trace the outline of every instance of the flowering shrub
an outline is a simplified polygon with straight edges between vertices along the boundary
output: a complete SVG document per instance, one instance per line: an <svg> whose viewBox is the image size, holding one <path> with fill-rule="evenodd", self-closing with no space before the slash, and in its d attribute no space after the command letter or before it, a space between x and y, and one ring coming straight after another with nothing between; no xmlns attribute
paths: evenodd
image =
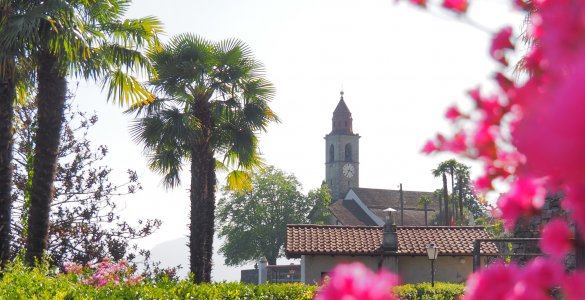
<svg viewBox="0 0 585 300"><path fill-rule="evenodd" d="M530 15L526 39L530 40L529 49L522 62L522 67L528 77L524 80L513 80L503 72L508 65L507 56L517 48L512 28L507 26L494 35L489 54L503 68L493 75L498 90L486 95L478 88L468 92L474 106L470 113L463 113L456 107L449 108L446 116L456 130L450 137L440 134L425 144L422 152L449 151L482 162L484 166L484 174L474 182L477 190L486 192L493 189L494 183L503 182L510 184L510 191L498 200L495 214L503 219L506 229L513 228L518 218L531 216L540 213L547 192L561 192L565 195L561 204L580 233L576 238L585 238L585 89L582 85L585 79L585 0L512 0L516 8ZM496 263L468 277L464 299L551 299L550 290L559 286L566 299L585 299L585 271L566 273L561 261L573 247L574 234L565 220L555 219L543 227L540 247L548 256L538 258L523 267L512 264ZM442 0L442 7L458 14L465 14L470 3L466 0ZM424 8L428 5L427 0L408 0L413 4ZM354 284L351 280L345 279L346 284Z"/></svg>
<svg viewBox="0 0 585 300"><path fill-rule="evenodd" d="M451 138L440 135L426 144L423 150L428 153L438 150L454 152L484 163L484 175L476 181L476 187L483 191L491 190L495 181L508 182L511 187L509 192L498 200L496 214L503 219L507 229L513 228L518 218L531 216L540 212L547 192L563 192L565 197L561 204L570 214L570 218L577 226L585 234L585 127L585 89L580 86L585 74L585 2L578 0L514 0L516 8L530 14L527 37L532 42L523 63L528 78L523 82L513 80L500 71L493 75L499 89L491 95L483 95L479 89L468 92L476 109L469 114L462 114L455 108L449 109L447 116L457 130ZM565 220L555 219L542 228L541 248L547 257L535 259L524 267L499 263L474 274L468 279L464 299L550 299L550 289L561 286L566 299L582 299L585 295L585 273L566 274L561 261L573 247L573 234ZM509 65L505 56L516 49L512 27L506 27L493 36L490 56L504 68ZM461 14L460 9L443 5Z"/></svg>
<svg viewBox="0 0 585 300"><path fill-rule="evenodd" d="M116 263L112 262L108 258L104 258L101 262L97 262L89 265L85 268L82 266L72 262L68 262L64 263L63 267L66 274L71 274L77 277L81 283L98 287L102 287L111 284L116 286L125 283L129 285L135 285L143 281L141 276L133 276L133 270L128 265L127 260L120 260Z"/></svg>

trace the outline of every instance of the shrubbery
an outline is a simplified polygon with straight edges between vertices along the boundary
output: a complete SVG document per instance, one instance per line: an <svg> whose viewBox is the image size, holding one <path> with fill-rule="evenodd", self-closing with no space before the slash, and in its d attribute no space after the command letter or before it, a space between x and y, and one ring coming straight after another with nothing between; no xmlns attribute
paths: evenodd
<svg viewBox="0 0 585 300"><path fill-rule="evenodd" d="M0 299L199 299L203 300L222 299L229 300L242 299L257 300L255 299L311 300L319 287L313 285L293 284L272 284L258 285L234 283L201 284L197 285L187 280L179 281L163 276L156 280L147 278L140 282L126 279L137 278L123 262L114 263L107 260L82 269L68 263L65 267L68 273L62 272L46 267L31 269L18 262L9 266L0 282ZM404 300L428 300L433 299L442 300L455 299L463 293L463 284L436 283L434 289L429 283L401 285L394 289L395 295ZM104 282L96 282L87 279L104 277ZM100 276L107 271L108 276Z"/></svg>
<svg viewBox="0 0 585 300"><path fill-rule="evenodd" d="M395 287L394 292L400 299L407 300L447 300L456 299L463 294L464 286L463 284L446 283L437 282L433 288L430 283L410 284Z"/></svg>

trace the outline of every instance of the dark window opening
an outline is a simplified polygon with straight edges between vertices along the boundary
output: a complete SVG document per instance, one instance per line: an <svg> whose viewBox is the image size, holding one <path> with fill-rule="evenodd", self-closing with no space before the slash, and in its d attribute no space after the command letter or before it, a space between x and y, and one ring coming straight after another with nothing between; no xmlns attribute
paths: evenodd
<svg viewBox="0 0 585 300"><path fill-rule="evenodd" d="M352 151L351 144L346 144L345 147L345 161L352 161Z"/></svg>
<svg viewBox="0 0 585 300"><path fill-rule="evenodd" d="M334 160L334 146L332 145L330 145L329 150L329 162L333 162Z"/></svg>

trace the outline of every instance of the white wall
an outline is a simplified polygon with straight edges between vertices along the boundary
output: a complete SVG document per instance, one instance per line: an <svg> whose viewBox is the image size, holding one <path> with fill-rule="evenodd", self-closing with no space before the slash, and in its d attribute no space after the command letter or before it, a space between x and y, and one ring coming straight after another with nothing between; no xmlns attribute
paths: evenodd
<svg viewBox="0 0 585 300"><path fill-rule="evenodd" d="M321 274L324 272L329 272L337 265L342 263L361 262L374 271L378 271L378 264L380 260L380 256L341 256L321 255L317 256L309 255L303 255L301 261L302 261L301 266L301 282L309 284L319 284L321 280ZM396 257L386 257L383 263L383 267L392 271L395 272L397 268Z"/></svg>
<svg viewBox="0 0 585 300"><path fill-rule="evenodd" d="M377 271L380 256L342 256L320 255L302 255L301 266L301 282L309 284L319 284L321 280L321 274L324 272L329 272L338 264L342 263L361 262L374 271ZM431 282L431 264L427 256L397 256L395 257L385 257L383 264L384 268L400 275L401 283L406 284L410 283ZM435 262L435 281L459 283L464 282L469 274L472 272L472 256L440 256Z"/></svg>

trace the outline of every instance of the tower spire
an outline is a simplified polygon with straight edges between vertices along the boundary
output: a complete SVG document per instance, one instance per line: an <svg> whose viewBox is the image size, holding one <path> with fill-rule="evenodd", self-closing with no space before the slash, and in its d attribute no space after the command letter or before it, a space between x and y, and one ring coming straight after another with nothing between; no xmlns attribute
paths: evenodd
<svg viewBox="0 0 585 300"><path fill-rule="evenodd" d="M332 124L332 129L331 133L336 134L353 135L352 126L352 117L351 113L344 100L344 93L342 89L340 92L340 99L338 104L333 113Z"/></svg>

